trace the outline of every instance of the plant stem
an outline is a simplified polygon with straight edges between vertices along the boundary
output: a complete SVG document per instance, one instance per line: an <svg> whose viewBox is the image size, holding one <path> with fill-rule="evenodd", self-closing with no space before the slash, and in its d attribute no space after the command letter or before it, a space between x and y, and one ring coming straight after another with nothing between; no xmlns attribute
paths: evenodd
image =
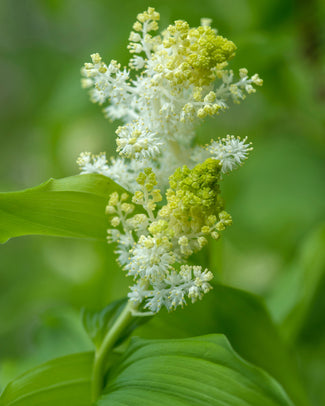
<svg viewBox="0 0 325 406"><path fill-rule="evenodd" d="M100 395L103 388L105 369L108 354L109 354L117 340L119 339L121 333L128 324L132 318L131 308L133 309L129 302L123 310L106 336L103 342L100 347L96 352L93 366L92 379L92 402L96 401Z"/></svg>

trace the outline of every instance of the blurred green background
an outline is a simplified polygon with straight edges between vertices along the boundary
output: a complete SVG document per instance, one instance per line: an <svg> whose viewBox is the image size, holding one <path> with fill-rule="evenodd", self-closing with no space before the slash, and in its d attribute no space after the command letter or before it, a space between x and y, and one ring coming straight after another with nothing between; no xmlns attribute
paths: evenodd
<svg viewBox="0 0 325 406"><path fill-rule="evenodd" d="M98 106L91 104L87 94L80 86L80 68L92 52L100 52L105 60L116 59L124 65L128 62L127 39L136 15L151 5L161 13L161 28L178 19L185 19L193 26L198 25L201 17L211 17L220 34L234 41L238 47L237 57L230 63L233 70L246 66L251 74L258 72L264 80L264 86L254 95L198 129L202 142L228 134L248 136L255 146L250 158L241 170L226 177L222 185L228 211L233 215L234 223L216 247L217 257L211 256L211 265L222 282L263 296L274 318L279 324L288 323L288 333L311 398L315 405L325 404L324 380L325 372L325 290L324 263L325 239L324 217L325 207L325 137L325 3L320 0L199 0L132 1L88 0L1 0L0 5L0 108L1 130L0 191L19 190L39 184L51 177L59 178L79 173L75 162L80 152L114 151L114 134L117 124L105 120ZM91 347L80 325L79 312L82 306L96 308L125 295L129 283L113 260L112 249L101 243L40 237L26 237L12 240L0 247L0 388L22 371L53 357Z"/></svg>

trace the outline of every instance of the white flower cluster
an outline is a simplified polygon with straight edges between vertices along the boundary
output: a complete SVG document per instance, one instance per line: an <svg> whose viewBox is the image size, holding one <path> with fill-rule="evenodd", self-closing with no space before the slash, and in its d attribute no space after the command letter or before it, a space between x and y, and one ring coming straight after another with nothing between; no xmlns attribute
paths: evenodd
<svg viewBox="0 0 325 406"><path fill-rule="evenodd" d="M206 147L207 152L213 156L216 159L220 161L222 167L221 169L223 173L227 173L232 171L240 165L247 159L249 151L253 149L250 143L246 144L247 136L242 141L238 136L237 138L232 135L227 135L226 138L219 139L216 141L211 139L211 144Z"/></svg>
<svg viewBox="0 0 325 406"><path fill-rule="evenodd" d="M124 157L132 159L148 159L157 157L160 153L160 147L162 144L157 137L157 133L151 132L149 128L145 126L144 122L141 120L135 120L128 124L118 127L116 133L118 136L116 143L117 143L117 151Z"/></svg>
<svg viewBox="0 0 325 406"><path fill-rule="evenodd" d="M218 182L220 178L221 168L219 161L212 159L208 159L202 164L197 165L191 170L186 167L180 168L170 177L170 187L166 193L167 203L158 209L157 204L163 200L160 190L156 188L157 183L155 175L149 167L137 177L138 189L132 196L132 203L128 202L129 196L125 193L120 196L115 191L110 197L106 212L111 218L111 224L113 228L109 230L109 242L117 242L117 250L118 260L128 275L133 277L135 282L129 294L129 299L138 307L141 303L144 309L148 309L150 314L159 311L163 305L169 310L173 310L178 306L184 306L187 297L193 302L200 298L211 289L209 282L213 276L211 272L198 266L181 265L179 270L178 264L183 263L192 254L202 249L207 243L207 236L219 239L219 232L232 223L230 215L224 211L218 192ZM139 213L134 214L136 207L141 208Z"/></svg>
<svg viewBox="0 0 325 406"><path fill-rule="evenodd" d="M117 129L117 150L127 169L133 165L131 160L137 160L142 163L137 166L140 171L147 166L152 166L163 188L167 186L168 176L179 166L183 164L193 167L197 162L195 158L195 148L192 147L195 136L195 126L207 116L214 116L227 108L229 101L239 102L248 94L255 92L253 85L262 86L262 81L257 74L249 77L246 69L239 69L239 80L235 81L233 71L224 69L234 55L236 47L232 42L217 34L216 30L210 27L211 19L202 19L199 28L190 28L187 22L180 20L171 25L160 35L153 35L158 29L159 13L149 7L147 11L138 15L137 20L129 37L130 43L128 47L132 55L129 65L130 69L123 68L113 59L107 66L99 54L92 54L92 63L86 63L81 72L85 77L82 82L84 87L90 88L91 100L98 104L110 103L104 110L106 116L112 120L119 119L125 123ZM131 176L134 172L132 191L136 186L136 174L132 168L126 170ZM232 155L237 164L242 158L234 149ZM110 173L120 168L110 164ZM84 173L88 173L85 165L81 165ZM223 172L229 171L232 165L228 165ZM112 178L119 177L117 172Z"/></svg>
<svg viewBox="0 0 325 406"><path fill-rule="evenodd" d="M212 273L206 270L202 271L202 266L196 266L182 265L179 272L173 271L169 272L165 279L153 283L152 289L148 291L147 284L142 279L132 286L131 287L131 291L128 296L131 301L135 303L141 303L146 300L145 307L149 308L153 314L154 313L158 312L163 305L169 310L174 309L179 306L186 304L186 295L190 298L193 304L197 299L201 299L203 295L211 290L211 286L209 282L213 277Z"/></svg>
<svg viewBox="0 0 325 406"><path fill-rule="evenodd" d="M246 69L239 69L239 79L235 81L233 71L225 69L235 53L236 46L210 26L211 20L202 18L200 27L191 28L186 21L178 20L159 35L154 35L158 28L159 14L152 7L138 15L129 38L130 43L128 47L132 56L129 63L129 69L123 68L113 59L107 66L98 53L91 55L92 63L86 63L82 70L84 87L89 88L92 101L101 105L108 102L104 109L105 115L112 120L120 120L124 123L115 131L118 157L107 160L105 154L94 156L89 153L82 153L78 160L82 173L99 173L112 179L128 191L119 196L117 192L111 194L106 212L110 219L112 228L108 230L108 241L117 244L116 254L121 265L134 282L130 289L129 298L135 307L148 314L157 313L164 305L169 311L184 305L189 300L193 302L200 298L212 288L209 282L213 276L211 272L198 266L185 265L187 258L204 247L210 237L218 239L222 230L231 223L231 216L224 211L219 186L222 174L232 171L246 159L251 148L250 144L233 136L213 141L206 147L194 146L195 126L206 117L216 115L228 108L229 101L237 103L256 90L253 85L262 86L262 81L257 74L249 77ZM161 191L166 193L164 200Z"/></svg>
<svg viewBox="0 0 325 406"><path fill-rule="evenodd" d="M248 154L253 148L250 143L246 143L247 137L242 140L238 137L234 137L233 135L227 135L226 137L221 139L215 140L211 140L210 144L206 145L205 147L197 146L193 149L191 159L192 161L197 163L201 162L210 157L216 159L220 162L221 168L221 173L228 173L232 171L242 164L248 158Z"/></svg>

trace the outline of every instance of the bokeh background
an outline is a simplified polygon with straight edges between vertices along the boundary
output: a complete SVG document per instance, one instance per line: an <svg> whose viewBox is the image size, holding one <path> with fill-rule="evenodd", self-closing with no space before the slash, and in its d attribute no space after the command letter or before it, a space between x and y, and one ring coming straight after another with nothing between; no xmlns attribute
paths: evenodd
<svg viewBox="0 0 325 406"><path fill-rule="evenodd" d="M213 120L209 120L197 130L203 142L228 134L248 136L254 145L254 152L241 170L226 177L222 185L227 207L235 222L217 245L210 262L221 282L253 292L263 296L275 320L290 323L290 318L300 318L290 331L303 377L314 405L325 404L325 279L324 274L325 228L324 224L325 200L325 130L325 3L320 0L185 0L146 1L142 0L117 1L105 0L0 0L0 108L1 130L0 191L13 191L37 185L51 177L58 178L79 173L75 161L81 151L114 152L114 134L117 124L105 120L99 107L91 104L87 94L80 86L80 68L92 52L100 52L105 60L116 59L123 65L128 63L127 39L136 15L151 5L161 13L161 28L178 19L185 19L193 26L199 25L200 17L211 17L220 34L233 40L239 49L231 65L234 70L246 66L251 74L258 72L264 80L264 85L257 93ZM81 327L78 314L82 306L96 308L126 295L128 282L113 260L112 250L102 243L32 236L15 239L0 247L0 389L20 372L53 357L90 348L90 344ZM298 316L288 316L294 303L303 308Z"/></svg>

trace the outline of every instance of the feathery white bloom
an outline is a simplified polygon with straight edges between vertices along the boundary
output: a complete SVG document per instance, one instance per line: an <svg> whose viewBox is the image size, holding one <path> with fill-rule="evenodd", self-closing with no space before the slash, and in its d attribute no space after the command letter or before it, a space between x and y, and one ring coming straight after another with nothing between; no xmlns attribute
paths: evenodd
<svg viewBox="0 0 325 406"><path fill-rule="evenodd" d="M247 159L248 153L253 149L250 143L246 143L247 137L242 140L238 137L237 138L232 135L227 135L227 137L216 141L212 140L210 145L207 146L207 150L215 159L219 160L222 166L222 172L227 173L233 170L243 163L243 161Z"/></svg>
<svg viewBox="0 0 325 406"><path fill-rule="evenodd" d="M130 253L129 254L130 248L126 246L124 246L119 244L119 246L114 252L117 256L117 261L121 266L125 266L129 261Z"/></svg>
<svg viewBox="0 0 325 406"><path fill-rule="evenodd" d="M209 19L202 19L201 27L191 29L185 21L178 20L160 35L147 34L151 31L158 30L159 13L150 7L146 12L138 16L139 20L135 24L129 38L130 42L129 49L133 56L129 63L130 69L141 70L141 74L132 79L127 69L122 70L119 64L113 60L108 66L102 60L99 54L92 54L92 63L86 63L81 73L88 78L82 83L87 87L94 86L91 95L94 102L101 103L109 101L110 105L104 109L106 116L112 119L122 119L126 124L118 130L117 150L124 158L159 160L157 168L170 167L171 153L161 155L165 148L172 152L180 164L186 164L186 154L182 154L168 144L176 142L180 145L188 148L195 137L195 127L198 122L208 116L213 116L228 107L227 100L233 100L237 102L245 97L243 93L250 93L254 91L252 84L261 85L263 81L256 75L249 79L247 69L240 69L240 81L234 82L234 72L225 70L226 62L233 54L235 46L232 42L220 36L211 28Z"/></svg>
<svg viewBox="0 0 325 406"><path fill-rule="evenodd" d="M232 100L233 102L238 103L246 98L246 94L251 94L256 92L256 90L253 86L253 84L257 86L262 86L263 81L258 74L255 74L251 77L248 76L248 72L246 68L241 68L239 71L240 80L236 82L234 80L234 72L231 70L224 70L218 71L218 75L223 82L216 90L216 99L219 100L223 107L228 107L226 101L228 99Z"/></svg>
<svg viewBox="0 0 325 406"><path fill-rule="evenodd" d="M200 27L191 29L185 21L177 21L161 34L147 33L158 30L159 14L152 7L138 16L138 20L134 25L129 38L129 49L132 55L129 65L130 69L142 72L133 79L129 69L121 67L114 59L107 66L98 54L91 54L92 63L86 63L82 70L84 87L91 88L91 96L93 101L100 104L110 102L104 109L105 115L113 120L119 119L126 123L117 130L117 150L124 161L118 161L120 176L111 167L107 176L115 175L114 180L132 190L131 182L125 180L124 174L132 174L128 160L146 161L156 172L162 189L166 188L168 175L172 173L176 161L178 166L191 164L190 149L195 137L195 127L204 117L213 116L228 107L228 101L238 102L244 99L246 94L254 92L253 84L259 86L263 83L256 73L250 78L246 69L239 69L239 80L235 81L233 70L225 70L228 60L233 54L235 47L232 42L216 34L216 30L210 28L210 19L202 19ZM225 164L224 169L228 171L230 167ZM123 162L127 168L122 169ZM194 158L192 162L200 162ZM106 174L102 168L101 173Z"/></svg>
<svg viewBox="0 0 325 406"><path fill-rule="evenodd" d="M128 275L136 276L140 276L143 278L149 278L151 281L162 280L165 276L168 270L175 261L175 256L171 249L171 245L169 241L166 237L160 238L151 237L151 236L146 237L142 235L139 240L139 241L131 251L131 257L129 263L124 267L128 271Z"/></svg>
<svg viewBox="0 0 325 406"><path fill-rule="evenodd" d="M143 68L145 64L145 59L137 55L135 55L130 61L130 66L134 69L138 70Z"/></svg>
<svg viewBox="0 0 325 406"><path fill-rule="evenodd" d="M178 272L174 270L169 271L165 279L152 284L152 289L148 289L148 284L141 280L131 287L131 292L128 294L129 300L135 303L145 302L144 307L154 313L158 312L162 306L166 307L169 312L179 306L183 307L186 303L186 296L190 299L192 303L202 298L203 295L213 288L209 283L213 278L213 274L206 269L203 272L201 266L196 266L182 265L180 271Z"/></svg>
<svg viewBox="0 0 325 406"><path fill-rule="evenodd" d="M133 159L139 159L140 157L145 159L152 158L156 157L160 153L160 149L159 149L162 144L157 137L157 133L150 131L148 127L147 128L142 120L136 120L124 126L118 128L116 132L118 136L116 142L118 147L117 150L122 157Z"/></svg>
<svg viewBox="0 0 325 406"><path fill-rule="evenodd" d="M81 154L78 159L77 162L80 168L82 174L98 173L107 176L107 172L108 168L107 161L105 153L102 153L96 156L93 156L88 152Z"/></svg>

